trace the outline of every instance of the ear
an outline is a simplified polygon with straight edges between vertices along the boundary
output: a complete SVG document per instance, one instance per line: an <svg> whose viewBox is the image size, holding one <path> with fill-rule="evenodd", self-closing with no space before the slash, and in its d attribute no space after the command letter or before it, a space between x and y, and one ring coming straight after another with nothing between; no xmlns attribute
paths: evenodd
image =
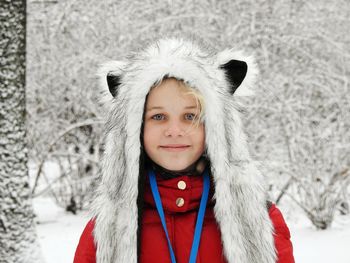
<svg viewBox="0 0 350 263"><path fill-rule="evenodd" d="M121 83L121 78L124 70L126 66L126 62L118 61L110 61L100 66L98 73L100 79L100 83L103 89L104 94L107 89L112 97L116 97L118 93L118 89Z"/></svg>
<svg viewBox="0 0 350 263"><path fill-rule="evenodd" d="M217 55L218 64L219 68L223 70L225 74L226 79L229 84L229 91L231 95L240 96L247 96L253 94L253 88L255 80L258 70L255 62L253 58L248 56L244 56L242 52L233 51L232 49L228 49L221 52Z"/></svg>
<svg viewBox="0 0 350 263"><path fill-rule="evenodd" d="M107 79L107 84L110 92L113 97L116 97L119 85L120 85L120 80L121 76L115 72L113 71L109 71L111 72L108 72L106 77Z"/></svg>
<svg viewBox="0 0 350 263"><path fill-rule="evenodd" d="M220 68L224 70L227 78L230 84L230 93L233 94L243 81L247 73L248 66L247 65L244 61L236 60L230 60L230 61L220 66Z"/></svg>

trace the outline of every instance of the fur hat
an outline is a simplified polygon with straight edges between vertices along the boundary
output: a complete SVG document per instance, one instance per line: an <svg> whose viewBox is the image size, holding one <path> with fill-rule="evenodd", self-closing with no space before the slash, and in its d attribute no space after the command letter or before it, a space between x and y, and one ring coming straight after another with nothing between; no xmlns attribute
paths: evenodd
<svg viewBox="0 0 350 263"><path fill-rule="evenodd" d="M104 94L110 98L103 100L108 104L109 112L105 130L105 150L102 159L102 173L92 207L92 214L95 219L94 237L97 244L97 251L96 255L98 263L112 263L137 262L138 216L139 202L142 198L139 191L140 179L143 174L143 156L140 137L142 129L143 114L146 96L154 84L166 76L181 79L190 86L200 91L204 98L205 108L204 120L207 158L210 160L215 192L214 197L215 201L214 214L221 232L224 253L228 263L274 263L276 257L274 249L273 230L266 208L266 193L262 175L250 157L238 107L240 96L252 94L257 71L257 67L252 57L246 56L241 52L230 49L216 52L192 39L188 40L180 38L164 38L127 57L126 61L113 61L105 64L100 71L101 83L105 90Z"/></svg>

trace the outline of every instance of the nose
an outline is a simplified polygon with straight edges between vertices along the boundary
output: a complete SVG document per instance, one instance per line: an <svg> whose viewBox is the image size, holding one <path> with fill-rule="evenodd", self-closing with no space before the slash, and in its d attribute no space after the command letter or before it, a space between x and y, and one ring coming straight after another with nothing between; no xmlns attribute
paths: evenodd
<svg viewBox="0 0 350 263"><path fill-rule="evenodd" d="M185 127L182 125L177 121L174 121L169 124L169 125L165 130L165 136L173 136L171 137L184 136L185 134Z"/></svg>

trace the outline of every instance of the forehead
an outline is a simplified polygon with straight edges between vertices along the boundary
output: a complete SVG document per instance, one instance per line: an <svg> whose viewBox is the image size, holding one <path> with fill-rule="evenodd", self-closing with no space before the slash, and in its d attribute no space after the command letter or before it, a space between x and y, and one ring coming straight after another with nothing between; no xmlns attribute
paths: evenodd
<svg viewBox="0 0 350 263"><path fill-rule="evenodd" d="M196 101L195 97L191 94L187 94L188 91L184 83L181 81L172 78L168 79L162 81L159 85L152 88L149 93L147 99L147 110L151 107L156 107L161 106L165 107L167 105L177 104L180 106L184 106L186 107L196 105Z"/></svg>

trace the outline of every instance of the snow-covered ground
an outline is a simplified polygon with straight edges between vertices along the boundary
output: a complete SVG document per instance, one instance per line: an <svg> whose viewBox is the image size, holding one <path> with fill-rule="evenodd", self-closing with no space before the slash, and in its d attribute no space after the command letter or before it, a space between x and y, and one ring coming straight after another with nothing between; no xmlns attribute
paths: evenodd
<svg viewBox="0 0 350 263"><path fill-rule="evenodd" d="M290 229L294 251L295 261L298 263L341 263L350 263L350 216L337 216L332 224L331 228L326 230L316 230L309 220L302 214L297 214L297 220L288 219L288 217L285 218Z"/></svg>
<svg viewBox="0 0 350 263"><path fill-rule="evenodd" d="M37 223L37 231L42 250L46 263L69 263L73 262L74 253L79 240L80 235L88 219L87 214L81 213L77 215L65 212L64 209L57 206L52 199L46 198L34 198L33 204L37 217L36 219Z"/></svg>
<svg viewBox="0 0 350 263"><path fill-rule="evenodd" d="M350 215L346 216L337 216L330 230L320 231L315 230L306 218L297 210L282 206L281 208L291 232L294 249L294 255L297 263L350 263ZM64 211L64 209L57 207L51 199L42 197L34 199L34 208L37 215L37 229L44 256L48 263L60 263L73 262L74 253L81 233L85 225L89 219L87 213L81 213L77 215L73 215Z"/></svg>

